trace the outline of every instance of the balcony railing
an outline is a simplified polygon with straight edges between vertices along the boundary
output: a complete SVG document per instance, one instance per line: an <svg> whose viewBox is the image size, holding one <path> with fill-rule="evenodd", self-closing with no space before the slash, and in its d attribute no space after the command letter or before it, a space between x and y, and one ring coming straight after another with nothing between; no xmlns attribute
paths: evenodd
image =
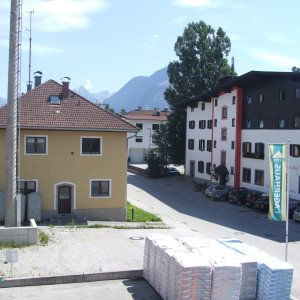
<svg viewBox="0 0 300 300"><path fill-rule="evenodd" d="M264 154L259 153L243 152L242 155L242 157L249 158L259 159L264 160Z"/></svg>

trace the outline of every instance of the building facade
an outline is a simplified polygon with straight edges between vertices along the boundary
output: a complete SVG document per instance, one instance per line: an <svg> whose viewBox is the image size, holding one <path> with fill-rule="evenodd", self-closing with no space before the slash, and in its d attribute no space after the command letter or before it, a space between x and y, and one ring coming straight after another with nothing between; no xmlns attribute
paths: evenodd
<svg viewBox="0 0 300 300"><path fill-rule="evenodd" d="M167 122L167 117L170 113L166 107L163 111L157 109L151 110L144 110L139 106L137 109L130 112L122 115L126 120L141 130L136 134L128 133L128 160L132 163L145 163L145 159L149 150L155 147L153 143L152 135L159 129L159 125Z"/></svg>
<svg viewBox="0 0 300 300"><path fill-rule="evenodd" d="M186 175L194 176L196 181L205 181L215 183L225 184L236 187L244 187L269 193L269 172L268 143L284 143L288 144L290 154L289 159L289 169L290 173L289 182L290 186L289 190L291 198L300 200L300 162L299 158L300 148L300 74L291 72L262 72L252 71L241 76L233 78L229 77L220 80L220 84L213 89L193 99L177 104L187 108L187 134L186 157Z"/></svg>
<svg viewBox="0 0 300 300"><path fill-rule="evenodd" d="M47 219L57 214L74 214L93 220L126 220L127 162L127 132L137 133L139 129L113 114L105 110L70 90L66 84L62 85L52 80L48 80L22 96L21 101L20 160L20 192L26 195L32 192L37 192L41 195L42 219ZM0 191L5 192L5 180L6 106L0 108Z"/></svg>

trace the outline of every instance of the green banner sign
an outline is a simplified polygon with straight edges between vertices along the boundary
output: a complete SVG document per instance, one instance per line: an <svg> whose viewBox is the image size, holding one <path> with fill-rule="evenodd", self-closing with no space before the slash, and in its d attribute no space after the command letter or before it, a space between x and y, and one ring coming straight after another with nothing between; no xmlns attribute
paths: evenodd
<svg viewBox="0 0 300 300"><path fill-rule="evenodd" d="M286 168L287 148L287 144L269 144L269 158L270 180L269 207L269 214L268 216L270 220L281 221L286 221Z"/></svg>

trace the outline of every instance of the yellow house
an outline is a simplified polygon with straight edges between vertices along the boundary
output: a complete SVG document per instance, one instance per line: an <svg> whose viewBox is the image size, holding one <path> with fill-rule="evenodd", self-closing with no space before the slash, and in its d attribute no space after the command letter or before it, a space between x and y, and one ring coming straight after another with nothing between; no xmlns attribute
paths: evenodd
<svg viewBox="0 0 300 300"><path fill-rule="evenodd" d="M73 214L82 216L92 220L126 220L127 151L127 132L139 132L138 128L115 115L82 97L69 89L69 83L64 81L62 85L52 80L48 80L22 96L21 102L20 171L20 192L26 195L32 192L38 192L42 198L42 219L47 219L58 214ZM6 105L0 108L0 191L5 192L5 175Z"/></svg>

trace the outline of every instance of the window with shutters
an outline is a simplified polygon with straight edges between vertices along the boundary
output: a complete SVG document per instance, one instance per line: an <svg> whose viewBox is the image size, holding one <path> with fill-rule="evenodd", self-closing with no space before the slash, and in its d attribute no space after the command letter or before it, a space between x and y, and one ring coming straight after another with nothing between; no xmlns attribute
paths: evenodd
<svg viewBox="0 0 300 300"><path fill-rule="evenodd" d="M205 129L206 127L206 120L200 120L199 123L199 129Z"/></svg>
<svg viewBox="0 0 300 300"><path fill-rule="evenodd" d="M217 127L217 119L214 119L214 127Z"/></svg>
<svg viewBox="0 0 300 300"><path fill-rule="evenodd" d="M188 149L193 150L194 148L194 139L188 139Z"/></svg>
<svg viewBox="0 0 300 300"><path fill-rule="evenodd" d="M224 120L228 119L227 118L228 111L228 107L227 106L223 106L221 111L222 111L221 119Z"/></svg>
<svg viewBox="0 0 300 300"><path fill-rule="evenodd" d="M193 120L191 121L189 121L189 129L194 129L195 127L195 121Z"/></svg>
<svg viewBox="0 0 300 300"><path fill-rule="evenodd" d="M243 168L243 174L242 181L245 182L250 183L251 181L251 169L249 168Z"/></svg>
<svg viewBox="0 0 300 300"><path fill-rule="evenodd" d="M243 142L242 147L243 145L243 157L250 157L251 153L251 143L249 142Z"/></svg>
<svg viewBox="0 0 300 300"><path fill-rule="evenodd" d="M227 141L227 128L225 127L224 126L221 130L221 141Z"/></svg>
<svg viewBox="0 0 300 300"><path fill-rule="evenodd" d="M290 156L295 157L299 157L300 155L300 145L298 144L290 144Z"/></svg>
<svg viewBox="0 0 300 300"><path fill-rule="evenodd" d="M264 143L255 143L255 158L260 159L264 159Z"/></svg>
<svg viewBox="0 0 300 300"><path fill-rule="evenodd" d="M202 161L198 161L198 172L200 173L204 173L204 162Z"/></svg>
<svg viewBox="0 0 300 300"><path fill-rule="evenodd" d="M255 185L259 185L263 186L264 184L264 171L262 170L255 170Z"/></svg>
<svg viewBox="0 0 300 300"><path fill-rule="evenodd" d="M205 149L205 141L206 140L203 139L199 140L199 149L200 151L204 151Z"/></svg>
<svg viewBox="0 0 300 300"><path fill-rule="evenodd" d="M212 140L207 140L207 151L210 152L211 152L212 146Z"/></svg>
<svg viewBox="0 0 300 300"><path fill-rule="evenodd" d="M206 173L210 175L210 170L211 164L212 163L208 162L206 164Z"/></svg>
<svg viewBox="0 0 300 300"><path fill-rule="evenodd" d="M207 120L207 127L208 129L212 129L212 120Z"/></svg>

